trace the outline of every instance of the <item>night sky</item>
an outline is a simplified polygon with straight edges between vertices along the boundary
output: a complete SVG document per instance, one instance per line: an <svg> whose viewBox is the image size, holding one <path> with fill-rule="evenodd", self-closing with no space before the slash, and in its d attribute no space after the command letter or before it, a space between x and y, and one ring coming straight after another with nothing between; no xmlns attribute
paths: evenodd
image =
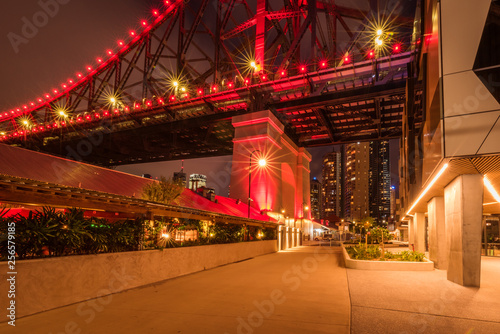
<svg viewBox="0 0 500 334"><path fill-rule="evenodd" d="M0 68L0 111L5 111L22 106L55 88L60 89L62 83L75 76L76 72L83 71L86 66L95 64L95 59L100 56L104 56L105 50L115 47L118 40L126 36L129 29L137 29L141 19L151 17L151 11L161 2L152 0L25 0L2 2L0 14L0 57L2 64ZM209 186L215 187L218 192L223 195L227 194L229 183L226 175L230 169L230 156L190 160L185 161L185 169L187 173L201 173L209 176ZM139 175L149 173L156 177L160 175L171 176L174 171L180 170L181 161L122 166L117 169ZM313 158L311 169L311 176L321 177L321 157L334 149L330 147L310 148ZM397 141L391 143L391 168L393 177L397 174Z"/></svg>

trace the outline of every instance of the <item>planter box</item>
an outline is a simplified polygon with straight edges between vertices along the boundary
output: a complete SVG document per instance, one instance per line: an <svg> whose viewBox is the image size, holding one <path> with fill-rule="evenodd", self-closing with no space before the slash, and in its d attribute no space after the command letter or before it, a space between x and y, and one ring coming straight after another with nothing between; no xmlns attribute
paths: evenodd
<svg viewBox="0 0 500 334"><path fill-rule="evenodd" d="M90 299L196 272L278 251L276 240L228 244L210 245L130 252L72 256L30 260L16 261L16 290L15 294L16 308L16 318ZM7 262L0 262L0 291L6 294L9 289L7 278ZM8 306L9 299L1 297L0 302L0 308L5 310ZM9 318L3 317L0 322L6 322Z"/></svg>
<svg viewBox="0 0 500 334"><path fill-rule="evenodd" d="M372 270L397 271L430 271L434 270L434 263L425 258L424 257L424 262L396 261L381 261L361 260L357 260L351 259L345 248L346 247L342 247L346 267L351 269Z"/></svg>

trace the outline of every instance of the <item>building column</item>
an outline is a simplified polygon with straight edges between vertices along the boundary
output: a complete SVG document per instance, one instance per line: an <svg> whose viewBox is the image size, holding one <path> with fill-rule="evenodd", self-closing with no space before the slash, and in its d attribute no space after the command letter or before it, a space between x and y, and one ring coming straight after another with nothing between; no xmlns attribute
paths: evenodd
<svg viewBox="0 0 500 334"><path fill-rule="evenodd" d="M415 251L417 251L423 253L426 251L425 244L425 232L426 228L425 221L425 213L421 213L417 212L418 213L415 213L413 218L414 226L414 237Z"/></svg>
<svg viewBox="0 0 500 334"><path fill-rule="evenodd" d="M447 276L448 280L464 286L469 286L480 287L481 251L481 229L483 210L483 190L484 186L483 182L482 175L478 174L461 175L454 179L449 185L445 187L445 228L447 232L447 240L449 247L449 254Z"/></svg>
<svg viewBox="0 0 500 334"><path fill-rule="evenodd" d="M408 225L408 243L410 248L414 247L415 242L414 225L414 220L413 218L409 218Z"/></svg>
<svg viewBox="0 0 500 334"><path fill-rule="evenodd" d="M433 197L428 203L428 213L429 235L429 257L432 262L433 260L435 268L446 270L448 265L448 254L449 248L447 244L447 239L445 225L445 220L444 197Z"/></svg>

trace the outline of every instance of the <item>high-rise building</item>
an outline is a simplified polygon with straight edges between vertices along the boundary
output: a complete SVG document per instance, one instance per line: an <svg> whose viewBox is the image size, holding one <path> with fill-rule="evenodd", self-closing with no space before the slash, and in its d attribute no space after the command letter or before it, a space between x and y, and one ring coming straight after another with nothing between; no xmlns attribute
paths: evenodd
<svg viewBox="0 0 500 334"><path fill-rule="evenodd" d="M343 217L342 202L343 204L343 190L342 167L342 152L331 152L323 155L322 184L322 205L321 218L325 219L332 214L334 214L339 217Z"/></svg>
<svg viewBox="0 0 500 334"><path fill-rule="evenodd" d="M369 144L370 163L369 176L369 206L370 216L380 223L384 221L387 222L390 217L391 194L390 195L391 187L390 162L389 157L389 141L374 141Z"/></svg>
<svg viewBox="0 0 500 334"><path fill-rule="evenodd" d="M361 142L350 144L345 147L345 194L345 218L349 219L353 221L362 219L370 215L369 206L369 190L370 150L369 143Z"/></svg>
<svg viewBox="0 0 500 334"><path fill-rule="evenodd" d="M315 177L311 180L310 185L310 191L311 213L311 217L318 220L321 218L322 206L322 185L320 181Z"/></svg>
<svg viewBox="0 0 500 334"><path fill-rule="evenodd" d="M199 174L191 174L189 180L189 189L196 191L198 188L202 187L206 187L207 178L205 175Z"/></svg>
<svg viewBox="0 0 500 334"><path fill-rule="evenodd" d="M180 172L174 172L173 177L173 181L177 182L185 187L186 187L187 183L187 176L185 172L184 171L184 160L182 160L182 163Z"/></svg>
<svg viewBox="0 0 500 334"><path fill-rule="evenodd" d="M178 183L184 185L182 186L186 187L187 179L186 173L182 172L174 172L173 176L173 180Z"/></svg>

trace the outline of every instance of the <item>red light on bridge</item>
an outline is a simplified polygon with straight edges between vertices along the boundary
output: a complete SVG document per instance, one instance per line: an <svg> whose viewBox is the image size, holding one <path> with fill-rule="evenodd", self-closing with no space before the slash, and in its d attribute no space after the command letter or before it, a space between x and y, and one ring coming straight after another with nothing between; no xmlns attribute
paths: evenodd
<svg viewBox="0 0 500 334"><path fill-rule="evenodd" d="M63 89L66 89L67 87L67 85L66 84L62 84Z"/></svg>
<svg viewBox="0 0 500 334"><path fill-rule="evenodd" d="M303 65L303 66L300 67L300 71L303 73L305 73L307 71L307 67Z"/></svg>
<svg viewBox="0 0 500 334"><path fill-rule="evenodd" d="M203 95L203 89L199 88L197 91L198 95Z"/></svg>
<svg viewBox="0 0 500 334"><path fill-rule="evenodd" d="M134 109L140 109L140 104L139 103L135 103L134 105Z"/></svg>
<svg viewBox="0 0 500 334"><path fill-rule="evenodd" d="M130 33L129 34L134 37L135 35L136 37L136 32L132 30L128 32Z"/></svg>
<svg viewBox="0 0 500 334"><path fill-rule="evenodd" d="M77 73L77 77L80 78L84 77L83 76L81 73Z"/></svg>
<svg viewBox="0 0 500 334"><path fill-rule="evenodd" d="M142 21L141 22L142 26L146 27L148 23L146 22L148 21L144 20Z"/></svg>
<svg viewBox="0 0 500 334"><path fill-rule="evenodd" d="M117 42L119 46L124 46L124 42L120 40L120 41Z"/></svg>
<svg viewBox="0 0 500 334"><path fill-rule="evenodd" d="M396 53L400 52L401 50L401 45L399 44L395 44L393 48L393 52Z"/></svg>
<svg viewBox="0 0 500 334"><path fill-rule="evenodd" d="M34 106L35 104L36 103L30 102L30 106Z"/></svg>
<svg viewBox="0 0 500 334"><path fill-rule="evenodd" d="M324 60L320 62L320 67L322 68L326 68L328 65L327 61Z"/></svg>
<svg viewBox="0 0 500 334"><path fill-rule="evenodd" d="M73 80L71 79L70 79L67 81L71 84L73 84Z"/></svg>
<svg viewBox="0 0 500 334"><path fill-rule="evenodd" d="M87 70L90 71L92 71L92 67L91 66L87 66Z"/></svg>
<svg viewBox="0 0 500 334"><path fill-rule="evenodd" d="M227 87L228 85L228 88L232 89L233 87L233 83L232 82L228 82Z"/></svg>
<svg viewBox="0 0 500 334"><path fill-rule="evenodd" d="M101 58L97 58L97 62L100 63L104 62L103 61L103 59Z"/></svg>
<svg viewBox="0 0 500 334"><path fill-rule="evenodd" d="M170 3L170 1L169 0L165 0L164 2L167 7Z"/></svg>
<svg viewBox="0 0 500 334"><path fill-rule="evenodd" d="M49 96L51 95L47 94L46 93L45 98L49 99L51 97Z"/></svg>
<svg viewBox="0 0 500 334"><path fill-rule="evenodd" d="M349 55L345 55L343 59L344 59L344 63L349 63L350 62L350 58Z"/></svg>
<svg viewBox="0 0 500 334"><path fill-rule="evenodd" d="M375 54L376 53L372 50L370 50L367 52L367 56L369 59L374 58Z"/></svg>
<svg viewBox="0 0 500 334"><path fill-rule="evenodd" d="M89 115L87 115L86 118L87 120L91 120L91 116Z"/></svg>
<svg viewBox="0 0 500 334"><path fill-rule="evenodd" d="M149 108L150 107L152 106L152 102L151 101L147 101L146 104Z"/></svg>
<svg viewBox="0 0 500 334"><path fill-rule="evenodd" d="M176 100L175 96L173 95L171 96L170 97L170 101L173 102Z"/></svg>
<svg viewBox="0 0 500 334"><path fill-rule="evenodd" d="M152 11L152 12L154 16L158 16L159 15L159 11L155 9L155 10Z"/></svg>
<svg viewBox="0 0 500 334"><path fill-rule="evenodd" d="M247 86L250 82L251 81L247 78L246 77L244 81Z"/></svg>
<svg viewBox="0 0 500 334"><path fill-rule="evenodd" d="M58 90L56 89L54 89L53 92L54 94L58 94Z"/></svg>
<svg viewBox="0 0 500 334"><path fill-rule="evenodd" d="M158 101L159 104L164 104L164 100L161 98L159 98Z"/></svg>
<svg viewBox="0 0 500 334"><path fill-rule="evenodd" d="M109 111L105 110L103 113L104 116L109 116Z"/></svg>
<svg viewBox="0 0 500 334"><path fill-rule="evenodd" d="M40 103L41 103L44 101L40 98L39 98L36 100Z"/></svg>
<svg viewBox="0 0 500 334"><path fill-rule="evenodd" d="M218 87L215 85L214 86L213 85L211 89L212 91L213 92L217 92Z"/></svg>
<svg viewBox="0 0 500 334"><path fill-rule="evenodd" d="M280 73L281 77L286 77L286 71L284 70L283 69Z"/></svg>
<svg viewBox="0 0 500 334"><path fill-rule="evenodd" d="M119 110L118 109L114 109L114 113L117 114L119 113Z"/></svg>
<svg viewBox="0 0 500 334"><path fill-rule="evenodd" d="M261 76L261 80L264 81L268 80L267 79L267 77L265 74Z"/></svg>
<svg viewBox="0 0 500 334"><path fill-rule="evenodd" d="M22 107L25 109L29 108L25 105Z"/></svg>

